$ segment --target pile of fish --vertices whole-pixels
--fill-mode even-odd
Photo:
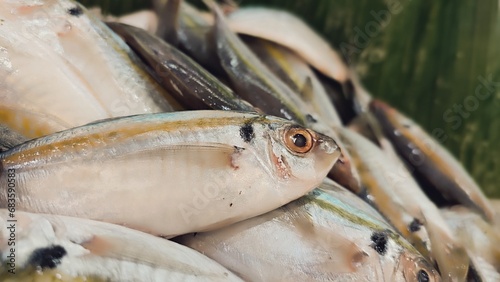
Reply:
[[[500,281],[500,222],[495,218],[500,209],[498,202],[487,199],[463,167],[419,126],[387,104],[372,97],[329,44],[294,15],[266,8],[245,8],[204,0],[209,11],[202,11],[181,0],[155,1],[155,11],[144,11],[118,18],[99,15],[70,0],[28,0],[24,1],[2,1],[0,8],[0,281],[451,281]]]

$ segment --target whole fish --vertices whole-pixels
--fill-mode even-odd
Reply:
[[[33,138],[81,125],[100,119],[136,114],[172,111],[171,107],[165,98],[166,92],[138,66],[139,61],[123,41],[76,2],[67,0],[29,0],[25,1],[4,1],[0,7],[0,17],[2,21],[0,32],[0,84],[2,88],[0,95],[0,121],[29,138]]]
[[[251,105],[234,94],[234,92],[201,66],[183,53],[159,38],[141,29],[130,26],[117,23],[109,23],[108,25],[127,42],[127,43],[143,60],[152,76],[174,96],[178,102],[188,109],[200,110],[205,109],[242,111],[257,112]]]
[[[413,121],[385,103],[374,99],[370,104],[370,108],[380,123],[384,132],[394,145],[401,157],[417,172],[449,201],[456,202],[474,209],[482,214],[488,221],[492,222],[494,213],[490,204],[477,184],[458,161],[442,146]]]
[[[443,278],[450,278],[454,281],[464,281],[469,265],[469,259],[463,247],[450,230],[441,216],[437,207],[429,200],[402,163],[398,163],[386,157],[380,148],[358,134],[346,128],[341,128],[338,132],[343,143],[349,148],[355,163],[361,176],[362,182],[367,191],[367,197],[396,228],[403,235],[413,243],[420,252],[427,255],[430,243],[430,257],[437,262]],[[421,228],[425,228],[426,234]]]
[[[184,235],[176,240],[214,259],[244,279],[250,281],[440,281],[439,273],[404,239],[394,231],[376,212],[353,194],[343,188],[325,183],[305,196],[277,210],[210,232]]]
[[[341,154],[333,139],[283,119],[270,116],[223,111],[187,111],[170,113],[132,116],[99,122],[57,133],[24,143],[0,155],[0,181],[3,191],[0,195],[0,207],[6,207],[14,196],[17,208],[27,211],[66,215],[115,223],[157,235],[168,237],[189,232],[213,229],[272,210],[305,194],[321,182]],[[14,195],[5,193],[11,180],[16,182]]]
[[[50,281],[49,279],[56,281],[195,281],[242,281],[239,278],[216,262],[193,250],[168,240],[117,225],[89,220],[55,215],[26,213],[21,211],[15,211],[13,217],[7,209],[1,209],[0,214],[0,245],[1,255],[0,278],[4,281],[17,278],[21,281]],[[9,257],[15,258],[13,263]]]
[[[237,9],[228,15],[228,22],[229,26],[234,32],[262,38],[278,43],[292,50],[304,58],[311,65],[326,75],[344,84],[349,78],[349,70],[339,55],[332,48],[327,41],[322,38],[301,20],[288,12],[272,9],[260,7],[250,7]]]

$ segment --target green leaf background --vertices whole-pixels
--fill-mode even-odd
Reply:
[[[500,181],[500,29],[499,0],[464,1],[444,0],[437,1],[427,0],[306,0],[240,0],[240,6],[261,5],[287,10],[302,18],[329,41],[359,73],[366,87],[374,96],[387,101],[422,125],[458,158],[490,197],[500,197],[500,189],[496,187]],[[119,14],[152,6],[149,1],[128,0],[108,0],[104,1],[80,1],[89,6],[99,4],[105,12]],[[192,1],[199,5],[201,1]]]

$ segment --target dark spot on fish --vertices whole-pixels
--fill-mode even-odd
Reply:
[[[387,248],[388,237],[386,233],[384,232],[374,232],[371,237],[373,244],[369,245],[381,255],[385,255]]]
[[[228,206],[232,207],[233,205],[233,203],[229,203],[231,204]]]
[[[239,153],[240,152],[244,150],[245,150],[245,148],[237,146],[233,146],[235,150],[235,152]]]
[[[55,245],[48,247],[44,248],[40,248],[34,251],[30,257],[29,262],[32,265],[36,267],[47,268],[54,268],[60,263],[63,256],[67,254],[66,250],[61,246]]]
[[[75,7],[68,9],[67,11],[70,15],[78,17],[79,16],[83,14],[83,10],[79,6],[75,6]]]
[[[243,140],[248,143],[254,138],[255,138],[255,135],[253,127],[251,123],[248,123],[246,124],[240,128],[240,135]]]
[[[193,232],[193,237],[196,237],[197,233],[196,231],[194,234]]]
[[[321,192],[317,189],[315,189],[311,191],[310,194],[315,197],[317,197],[321,195]]]
[[[316,123],[317,121],[312,115],[308,114],[306,114],[306,120],[311,123]]]
[[[424,270],[420,270],[417,275],[418,282],[426,282],[430,281],[428,273]]]
[[[422,225],[424,225],[416,218],[409,224],[409,228],[408,226],[410,232],[416,232],[420,230]]]
[[[242,191],[239,191],[239,195],[243,194],[242,193]]]

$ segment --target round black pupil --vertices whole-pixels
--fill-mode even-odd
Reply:
[[[305,136],[301,134],[295,134],[293,137],[293,143],[298,147],[305,147],[307,144],[307,140]]]
[[[423,270],[420,270],[418,273],[418,281],[421,282],[427,282],[429,281],[429,277],[427,272]]]

